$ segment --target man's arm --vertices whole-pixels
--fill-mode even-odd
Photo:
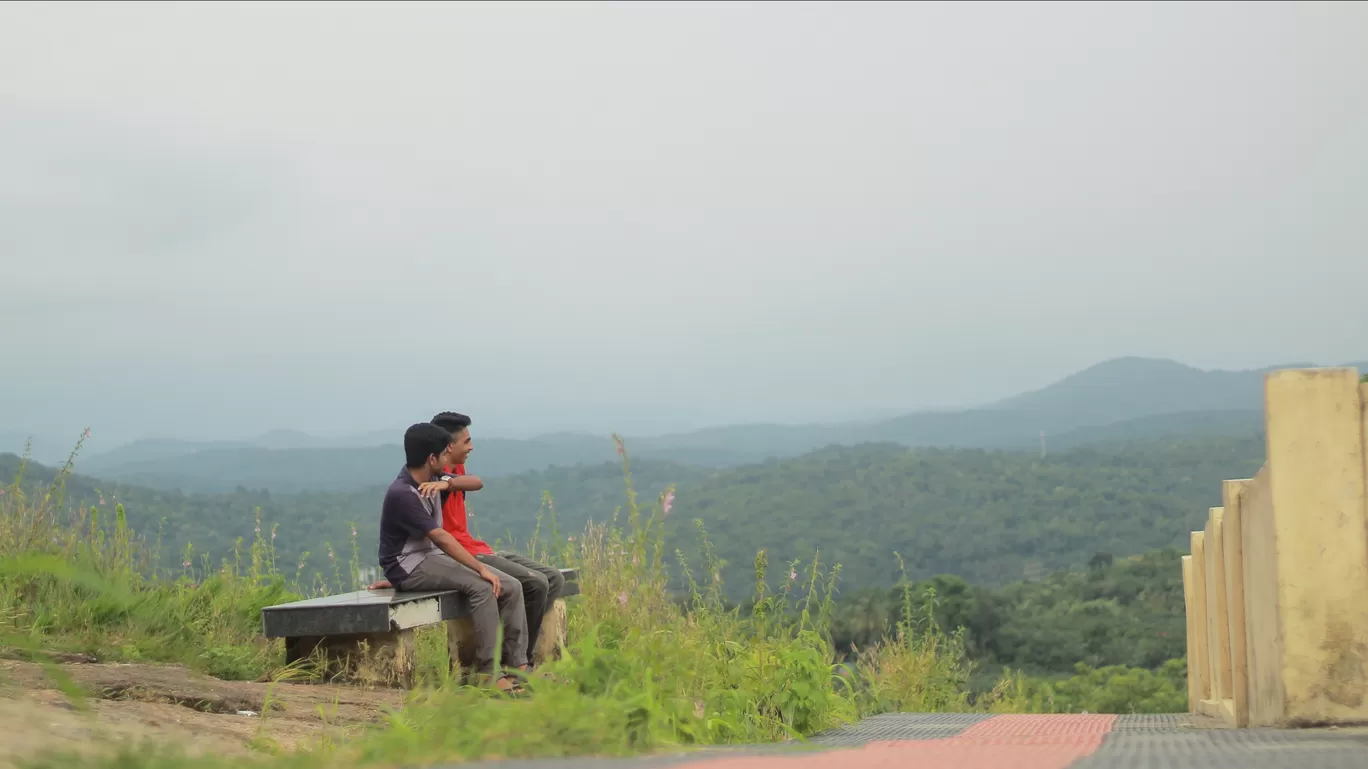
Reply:
[[[483,486],[481,479],[477,476],[462,475],[464,476],[445,476],[443,480],[431,481],[420,484],[419,489],[420,494],[425,497],[431,497],[440,494],[444,503],[448,494],[456,492],[465,492],[482,490]]]
[[[460,491],[464,492],[477,491],[481,490],[483,486],[482,480],[477,476],[473,475],[462,475],[458,476],[450,476],[447,482],[449,491]]]
[[[443,552],[461,564],[474,571],[483,579],[492,585],[495,597],[500,596],[501,586],[499,580],[489,569],[486,565],[480,562],[467,551],[452,535],[440,527],[426,532],[429,539]]]

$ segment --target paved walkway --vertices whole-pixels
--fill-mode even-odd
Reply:
[[[481,769],[813,769],[1146,769],[1365,769],[1368,765],[1368,729],[1242,730],[1209,727],[1182,716],[907,714],[892,714],[871,718],[854,726],[815,737],[808,746],[728,749],[681,755],[626,759],[574,759],[481,763]]]

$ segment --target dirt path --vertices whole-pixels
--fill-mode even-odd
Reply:
[[[0,769],[11,769],[16,759],[34,756],[48,750],[106,750],[123,742],[149,740],[181,746],[190,754],[245,755],[262,746],[273,744],[286,749],[314,744],[320,737],[352,732],[380,720],[382,705],[402,706],[403,692],[308,684],[229,682],[212,679],[179,666],[136,664],[65,664],[61,668],[89,694],[87,713],[76,710],[37,664],[0,660],[0,723],[5,724],[6,739],[0,741]],[[270,703],[263,718],[263,706]]]

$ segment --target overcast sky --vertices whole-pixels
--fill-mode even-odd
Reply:
[[[445,407],[471,412],[488,436],[575,428],[643,433],[738,421],[803,422],[876,412],[979,403],[1035,387],[1111,356],[1163,356],[1206,368],[1246,368],[1287,361],[1338,362],[1368,358],[1368,6],[1348,3],[484,4],[270,3],[0,4],[0,367],[0,427],[50,433],[90,427],[107,436],[236,437],[279,426],[332,434],[403,426]]]

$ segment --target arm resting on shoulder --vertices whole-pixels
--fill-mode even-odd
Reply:
[[[447,478],[448,490],[453,492],[458,491],[466,492],[482,490],[483,486],[482,480],[478,476],[470,475],[463,475],[459,476],[451,476]]]

